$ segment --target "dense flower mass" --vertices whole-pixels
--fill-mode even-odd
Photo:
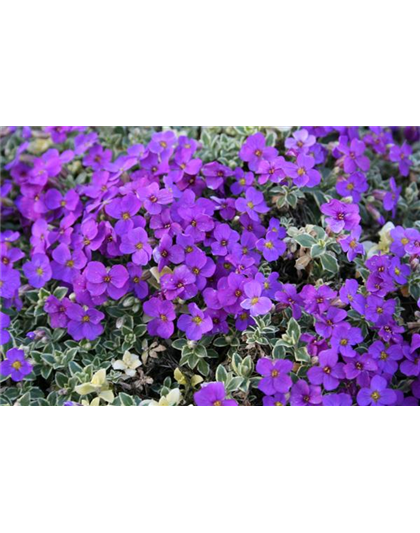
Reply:
[[[58,127],[1,129],[0,336],[0,403],[10,405],[176,405],[223,406],[250,405],[279,406],[418,406],[420,398],[420,137],[418,128],[369,127],[233,128],[100,128]]]

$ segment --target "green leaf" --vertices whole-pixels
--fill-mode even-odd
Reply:
[[[65,297],[68,291],[68,289],[64,287],[58,287],[54,290],[53,295],[60,300]]]
[[[118,397],[120,400],[121,401],[121,405],[126,406],[134,406],[135,404],[135,403],[132,397],[129,395],[125,393],[121,392]]]
[[[204,345],[197,344],[194,349],[194,352],[197,357],[203,358],[207,356],[207,351]]]
[[[311,361],[311,357],[308,353],[306,347],[295,348],[295,360],[299,362],[310,363]]]
[[[204,376],[206,377],[209,373],[210,369],[209,365],[205,359],[200,359],[197,366],[198,371]]]
[[[325,270],[334,274],[338,273],[339,269],[339,267],[337,259],[334,255],[329,252],[325,252],[325,254],[321,255],[320,259],[322,265]]]
[[[216,382],[217,381],[225,383],[228,379],[228,375],[224,366],[223,365],[219,365],[216,370],[216,375],[215,373],[216,378]]]
[[[185,345],[187,344],[187,340],[185,339],[176,339],[176,340],[172,342],[172,347],[177,350],[182,350]]]
[[[311,248],[312,246],[316,244],[316,241],[311,235],[307,234],[301,234],[303,235],[298,235],[293,239],[297,242],[303,247],[307,248]]]
[[[315,244],[311,247],[310,254],[312,258],[316,258],[322,256],[325,252],[326,251],[325,247],[319,244]]]
[[[297,344],[300,338],[301,334],[301,329],[297,321],[293,318],[292,317],[289,321],[287,328],[287,336],[292,340],[293,344]]]

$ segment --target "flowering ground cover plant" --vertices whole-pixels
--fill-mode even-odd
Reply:
[[[420,129],[416,127],[347,127],[109,128],[57,127],[6,127],[1,129],[0,338],[0,400],[2,405],[77,405],[322,406],[416,406],[420,399]]]

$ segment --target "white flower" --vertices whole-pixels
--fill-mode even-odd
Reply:
[[[103,399],[106,403],[112,403],[114,399],[114,395],[112,390],[106,378],[106,372],[103,368],[94,374],[90,383],[85,383],[75,387],[76,392],[81,395],[86,395],[92,393],[96,393],[99,399]]]
[[[182,399],[182,395],[180,390],[178,389],[172,389],[166,396],[162,396],[162,398],[158,402],[162,405],[178,405]]]
[[[125,374],[131,377],[134,377],[136,373],[136,369],[142,364],[140,360],[138,355],[132,354],[128,351],[126,351],[123,356],[122,360],[117,360],[112,363],[112,367],[116,370],[120,370],[125,372]]]

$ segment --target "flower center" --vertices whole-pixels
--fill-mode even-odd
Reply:
[[[199,271],[198,267],[194,267],[192,271],[195,275],[197,275],[200,273],[200,269]]]
[[[42,276],[44,272],[43,273],[43,269],[39,267],[39,268],[36,269],[36,271],[37,275]]]
[[[92,242],[87,238],[85,238],[83,242],[84,245],[87,246]]]
[[[168,320],[166,315],[162,314],[160,314],[160,319],[164,322],[166,322]]]
[[[216,400],[213,404],[213,406],[222,406],[222,404],[220,400]]]
[[[383,308],[381,307],[377,307],[376,310],[378,314],[382,314],[383,312]]]
[[[156,203],[158,199],[155,195],[151,195],[153,196],[150,196],[149,200],[153,203]]]
[[[401,239],[401,243],[404,245],[408,244],[409,243],[409,239],[408,239],[405,237]]]
[[[380,398],[381,397],[378,391],[374,391],[371,395],[371,397],[376,403]]]
[[[304,397],[303,395],[303,400],[305,403],[309,403],[310,399],[311,398],[307,395],[305,395]]]
[[[82,318],[82,322],[86,323],[89,322],[90,322],[90,317],[88,315],[84,315]]]
[[[201,317],[197,316],[193,318],[193,322],[197,324],[198,325],[202,323],[203,319]]]
[[[381,351],[380,355],[380,359],[382,360],[386,360],[388,358],[388,354],[384,351]]]
[[[222,240],[221,243],[221,245],[225,247],[226,245],[227,247],[227,240]]]
[[[354,184],[352,183],[348,183],[346,188],[351,191],[352,190],[354,189]]]
[[[140,279],[139,276],[135,276],[133,279],[134,284],[135,283],[139,283]]]
[[[262,151],[258,149],[253,153],[258,157],[261,157],[262,155]]]
[[[275,401],[275,406],[283,406],[283,403],[282,403],[278,401],[276,403]]]
[[[244,186],[246,182],[244,178],[243,178],[239,180],[239,184],[242,186]]]
[[[186,252],[189,253],[190,253],[194,250],[193,249],[191,246],[187,246],[186,248]]]
[[[258,303],[259,299],[258,297],[255,297],[251,299],[251,303],[252,305],[256,305]]]
[[[323,369],[324,373],[329,374],[331,373],[331,368],[329,366],[325,366]]]
[[[165,258],[168,256],[168,252],[167,250],[163,250],[161,253],[161,256]]]
[[[111,277],[108,275],[106,275],[103,279],[104,282],[109,283],[111,281]]]
[[[127,220],[130,219],[130,214],[127,212],[126,212],[122,214],[122,218],[123,220]]]
[[[183,288],[184,286],[183,282],[178,282],[177,287],[178,288]]]
[[[136,244],[136,249],[138,250],[142,250],[143,248],[143,243],[140,242]]]
[[[3,257],[2,262],[4,262],[2,263],[6,265],[9,264],[10,261],[9,258],[5,257]]]
[[[20,370],[20,369],[22,365],[20,361],[17,361],[13,362],[11,366],[16,370]]]
[[[272,369],[271,376],[274,378],[278,377],[279,373],[279,371],[275,369],[273,371]]]
[[[248,208],[252,209],[254,207],[254,203],[250,201],[247,203]]]
[[[345,216],[344,213],[339,213],[337,216],[338,219],[340,220],[344,220]]]
[[[264,245],[266,248],[271,249],[275,246],[273,244],[272,241],[266,241]]]
[[[302,167],[298,169],[297,173],[300,177],[301,176],[305,175],[306,172],[304,168],[302,168]]]
[[[74,267],[74,262],[73,260],[69,260],[66,262],[66,266],[71,268]]]
[[[341,339],[340,343],[342,346],[346,346],[348,343],[348,339]]]

